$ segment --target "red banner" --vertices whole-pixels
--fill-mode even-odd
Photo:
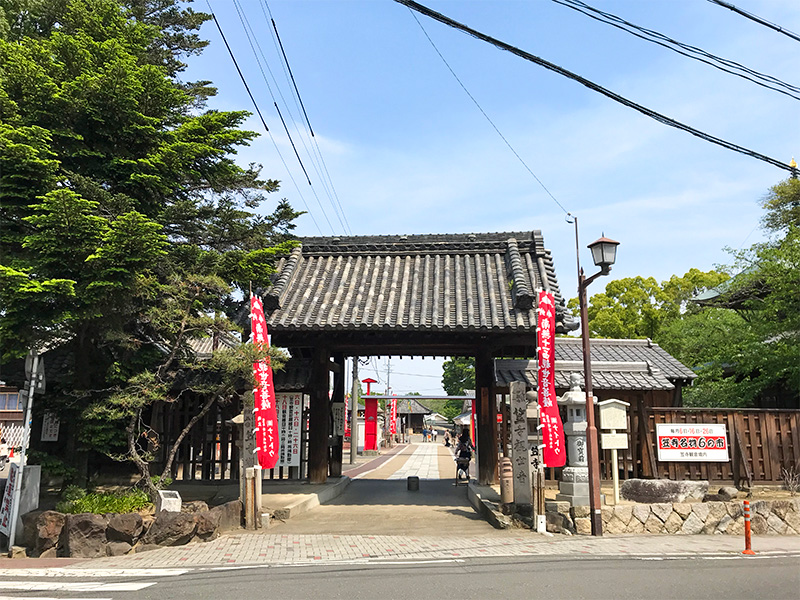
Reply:
[[[277,463],[279,456],[279,435],[275,393],[273,383],[273,376],[269,356],[264,359],[254,362],[253,366],[255,382],[254,395],[254,402],[256,449],[259,465],[264,469],[272,469]],[[261,348],[269,348],[266,323],[261,300],[256,296],[251,294],[251,340],[254,346]]]
[[[397,399],[393,397],[390,401],[390,411],[391,409],[390,418],[390,434],[397,434]]]
[[[543,464],[548,467],[560,467],[566,464],[566,456],[563,428],[558,408],[554,382],[555,371],[554,366],[555,359],[554,352],[555,330],[555,304],[553,294],[545,291],[541,291],[538,298],[537,321],[538,365],[538,398],[540,422],[543,426]]]

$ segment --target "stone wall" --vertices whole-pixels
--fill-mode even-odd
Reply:
[[[241,527],[242,505],[239,499],[226,504],[209,509],[204,502],[184,502],[180,512],[162,512],[155,516],[136,513],[114,514],[96,514],[92,513],[64,514],[54,511],[35,511],[23,515],[23,541],[29,557],[72,557],[93,558],[105,556],[116,556],[166,546],[182,545],[194,541],[210,541],[219,536],[221,532]]]
[[[680,503],[630,504],[602,507],[603,532],[610,534],[719,534],[744,535],[743,501],[724,502],[712,501],[710,502]],[[788,500],[767,500],[751,502],[751,530],[754,535],[800,535],[800,497]],[[547,530],[554,533],[591,534],[590,507],[570,507],[568,502],[546,502]]]

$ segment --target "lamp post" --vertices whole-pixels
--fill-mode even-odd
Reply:
[[[616,257],[616,250],[619,242],[603,237],[588,245],[592,253],[594,264],[600,268],[599,272],[586,279],[580,263],[580,249],[578,237],[578,218],[573,216],[575,226],[580,314],[586,401],[586,413],[587,425],[586,432],[590,501],[590,515],[592,536],[602,536],[602,524],[600,486],[599,450],[592,389],[591,362],[586,289],[596,278],[609,273]]]

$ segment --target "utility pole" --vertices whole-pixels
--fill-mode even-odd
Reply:
[[[359,377],[358,372],[358,357],[353,357],[352,384],[350,415],[350,464],[355,464],[357,459],[358,429],[358,418],[357,414],[358,406]]]
[[[393,446],[390,433],[389,435],[390,428],[389,425],[389,403],[390,389],[391,358],[390,355],[387,359],[387,369],[386,398],[384,401],[384,439],[385,439],[387,448],[392,447]]]

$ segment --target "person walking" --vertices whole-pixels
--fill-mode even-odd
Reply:
[[[438,433],[439,432],[435,429],[432,430],[433,440],[431,441],[435,442],[437,441]]]

